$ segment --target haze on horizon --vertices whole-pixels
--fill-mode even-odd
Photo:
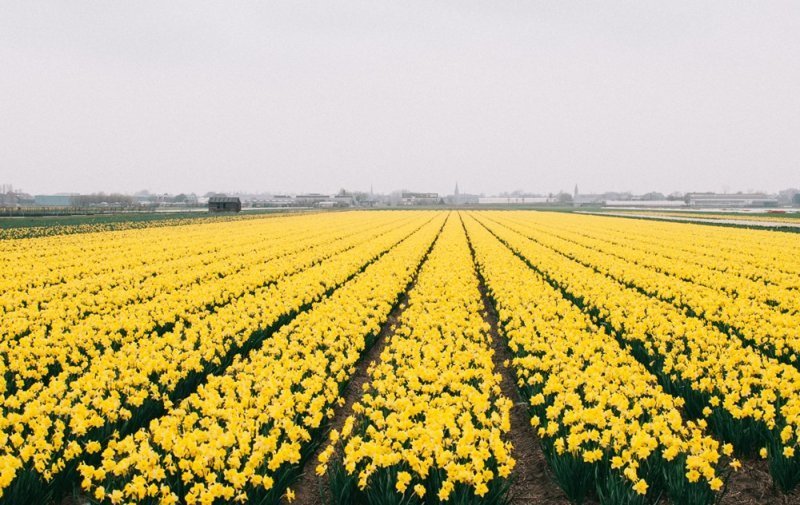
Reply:
[[[353,189],[386,192],[399,188],[450,193],[457,181],[462,192],[487,194],[518,189],[541,193],[572,190],[576,182],[582,192],[608,191],[777,190],[800,185],[800,2],[649,1],[581,2],[372,1],[308,2],[34,2],[3,0],[0,26],[0,180],[32,193],[117,191],[198,192],[221,190],[293,192]]]

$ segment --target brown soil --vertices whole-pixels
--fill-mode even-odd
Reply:
[[[789,494],[783,494],[773,486],[767,462],[763,460],[742,461],[743,466],[738,472],[734,472],[729,479],[726,492],[719,505],[755,505],[767,504],[800,505],[800,490],[796,490]]]
[[[368,371],[371,365],[379,360],[380,356],[398,325],[401,317],[407,306],[408,294],[415,286],[419,274],[430,253],[437,243],[444,225],[444,223],[420,262],[404,292],[400,296],[398,302],[387,318],[374,342],[356,366],[356,370],[346,387],[343,395],[345,402],[343,406],[334,406],[334,416],[327,428],[322,438],[323,442],[304,463],[300,476],[291,487],[296,493],[295,498],[292,503],[298,505],[322,505],[329,502],[327,495],[328,491],[327,476],[318,477],[315,472],[319,454],[327,447],[328,435],[333,428],[340,432],[347,418],[353,414],[353,405],[362,397],[364,384],[369,382]]]
[[[296,495],[293,505],[321,505],[328,502],[324,495],[327,491],[327,476],[318,477],[315,472],[318,456],[327,445],[328,434],[333,428],[340,432],[345,421],[353,412],[353,406],[363,394],[363,385],[369,382],[368,370],[371,365],[379,360],[381,354],[394,331],[402,314],[406,307],[407,296],[404,292],[400,301],[390,314],[374,343],[358,364],[356,371],[344,391],[345,404],[341,407],[335,407],[334,416],[323,437],[323,442],[305,463],[300,477],[291,487],[296,490]],[[414,286],[416,279],[416,273],[407,292]]]
[[[88,497],[82,496],[70,496],[66,497],[62,500],[61,505],[89,505],[91,502]]]
[[[516,384],[515,374],[510,367],[512,355],[505,339],[499,332],[499,320],[497,312],[491,303],[485,283],[475,263],[475,268],[480,282],[479,288],[484,306],[484,319],[490,326],[494,367],[501,375],[501,392],[514,403],[510,412],[511,426],[509,437],[513,447],[512,454],[516,461],[516,466],[511,476],[511,484],[509,492],[509,504],[517,504],[568,505],[569,501],[550,473],[546,460],[539,444],[537,436],[530,423],[528,404],[521,396]],[[504,366],[504,362],[509,362],[509,367]]]
[[[485,285],[481,277],[480,289],[485,309],[484,318],[490,325],[494,366],[502,376],[501,389],[504,395],[512,400],[510,440],[512,444],[516,466],[511,478],[509,505],[569,505],[569,501],[557,484],[547,465],[536,434],[530,424],[526,401],[521,398],[512,369],[502,364],[513,357],[503,337],[499,332],[497,314],[489,299]],[[724,495],[718,503],[722,505],[759,505],[763,504],[800,505],[800,489],[786,495],[774,488],[766,462],[759,460],[744,461],[741,469],[731,475]],[[345,421],[352,413],[353,404],[361,397],[363,385],[369,381],[367,371],[371,364],[377,361],[392,335],[405,307],[406,297],[404,293],[401,303],[393,310],[375,342],[359,363],[356,371],[344,393],[345,406],[335,408],[335,415],[328,428],[340,430]],[[327,486],[326,477],[317,477],[314,471],[317,463],[317,457],[327,444],[323,443],[305,463],[302,474],[292,488],[296,490],[296,498],[292,503],[299,505],[324,505],[327,501]],[[659,504],[668,504],[668,500],[660,500]],[[597,503],[590,500],[585,505]],[[412,287],[416,280],[416,274],[412,282]]]
[[[509,495],[509,504],[518,504],[567,505],[569,502],[562,490],[558,487],[550,472],[538,442],[538,438],[530,424],[527,402],[522,399],[516,386],[516,381],[512,370],[502,364],[507,360],[511,361],[512,355],[504,339],[498,330],[498,320],[497,313],[489,300],[485,286],[481,280],[480,290],[485,308],[484,318],[491,325],[490,334],[492,339],[493,359],[495,368],[502,376],[501,389],[504,395],[512,400],[510,440],[513,446],[512,453],[516,461],[516,467],[511,477],[511,485]]]

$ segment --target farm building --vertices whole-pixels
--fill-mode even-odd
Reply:
[[[237,197],[210,197],[208,203],[208,208],[209,212],[240,212],[242,207],[240,199]]]
[[[309,193],[307,194],[299,194],[295,196],[295,200],[299,206],[315,206],[321,202],[329,200],[331,196],[317,193]]]
[[[477,202],[481,205],[525,205],[536,204],[551,203],[553,200],[547,197],[515,196],[509,197],[479,197]]]
[[[438,194],[439,193],[427,193],[407,192],[405,191],[401,193],[401,204],[410,206],[413,205],[434,205],[443,203]]]
[[[41,206],[50,206],[67,207],[73,205],[75,202],[75,195],[71,194],[58,194],[54,195],[34,195],[35,204]]]
[[[686,202],[689,206],[696,207],[770,207],[779,205],[777,197],[760,193],[752,193],[748,194],[742,193],[726,194],[704,193],[688,193],[686,196]]]

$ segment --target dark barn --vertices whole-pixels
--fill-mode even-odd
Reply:
[[[209,197],[208,208],[209,212],[241,212],[241,200],[237,197]]]

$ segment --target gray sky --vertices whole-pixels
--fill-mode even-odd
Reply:
[[[11,183],[29,192],[90,191],[334,191],[338,188],[388,190],[403,188],[450,193],[457,179],[462,192],[487,193],[518,189],[538,192],[571,191],[576,182],[582,192],[609,190],[773,190],[800,185],[800,2],[602,1],[452,1],[122,2],[0,1],[0,183]]]

